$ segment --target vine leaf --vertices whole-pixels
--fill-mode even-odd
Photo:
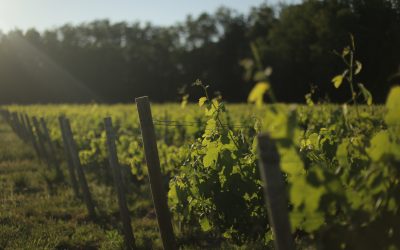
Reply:
[[[342,74],[340,75],[338,75],[333,78],[331,79],[333,80],[331,80],[334,85],[335,88],[339,88],[343,81],[344,77],[344,75]]]
[[[342,54],[342,58],[343,57],[347,56],[350,52],[350,47],[346,46],[348,47],[343,48]]]
[[[355,61],[356,65],[355,71],[355,75],[359,74],[361,72],[362,68],[362,63],[359,61]]]
[[[210,231],[212,227],[209,221],[206,217],[202,217],[204,218],[201,218],[199,222],[202,230],[205,232]]]
[[[286,148],[282,147],[279,147],[279,154],[281,157],[281,168],[283,171],[291,176],[295,176],[300,174],[304,174],[304,165],[295,148],[293,147]]]
[[[373,137],[371,141],[371,146],[366,150],[373,161],[378,161],[383,157],[385,153],[389,151],[390,143],[389,135],[387,131],[380,131]]]
[[[199,102],[198,102],[200,107],[202,107],[207,100],[207,97],[201,97],[200,99],[199,97]]]
[[[362,83],[358,83],[358,85],[365,100],[369,106],[372,105],[372,101],[373,101],[372,95],[368,89],[366,88],[365,87]]]
[[[203,163],[205,167],[209,167],[213,166],[216,161],[218,160],[219,150],[217,143],[210,143],[207,148],[207,150],[205,155],[203,159]]]
[[[257,106],[262,106],[263,100],[263,96],[270,88],[270,84],[267,82],[258,82],[251,91],[248,97],[248,102],[252,103],[256,103]]]
[[[183,96],[182,99],[181,104],[181,108],[185,108],[188,102],[189,96],[188,94],[187,94]]]
[[[395,125],[400,123],[400,108],[399,110],[400,102],[400,86],[397,86],[392,88],[388,96],[386,103],[387,113],[385,117],[385,121],[387,125]]]

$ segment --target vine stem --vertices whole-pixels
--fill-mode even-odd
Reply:
[[[203,85],[201,85],[206,95],[207,100],[210,101],[211,105],[218,111],[218,107],[215,106],[215,105],[209,97],[206,87]],[[229,128],[228,133],[228,135],[233,142],[239,151],[239,145],[234,138],[231,130]],[[219,114],[217,114],[216,118],[218,123],[220,127],[223,127],[223,123],[221,121],[219,117]]]
[[[350,52],[349,73],[349,79],[348,79],[350,87],[352,98],[353,103],[355,106],[356,111],[357,115],[358,119],[359,118],[359,114],[358,105],[356,99],[356,94],[354,90],[353,81],[354,62],[354,51],[351,50]]]
[[[205,93],[207,99],[216,110],[216,113],[219,109],[215,105],[210,98],[208,94],[207,88],[202,84],[201,85]],[[238,151],[239,150],[240,150],[239,144],[238,143],[235,139],[230,128],[228,130],[228,135],[233,142]],[[223,128],[223,124],[220,119],[219,116],[219,112],[218,114],[217,112],[216,118],[218,123],[221,128]],[[246,177],[242,168],[241,164],[238,164],[239,169],[244,178],[245,177]]]

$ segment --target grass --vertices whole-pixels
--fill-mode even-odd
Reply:
[[[18,138],[0,116],[0,250],[31,249],[68,249],[72,250],[85,249],[95,249],[112,250],[124,249],[124,245],[117,200],[112,183],[112,179],[105,166],[85,166],[85,172],[89,187],[96,206],[97,220],[90,221],[84,202],[80,199],[76,199],[69,183],[67,167],[65,162],[61,163],[61,168],[65,179],[61,180],[56,177],[55,171],[49,169],[47,165],[38,160],[32,147]],[[129,176],[124,176],[126,186],[127,199],[132,221],[132,225],[138,249],[163,249],[158,229],[156,217],[151,198],[151,193],[147,178],[139,184],[133,180],[129,181]],[[234,246],[220,239],[210,242],[208,238],[193,234],[183,235],[178,229],[178,225],[174,225],[176,235],[181,249],[260,249],[259,244],[247,245],[242,247]]]
[[[37,160],[31,147],[20,140],[4,122],[0,119],[0,244],[0,249],[109,249],[123,249],[123,240],[117,205],[116,196],[112,186],[96,181],[96,172],[88,172],[89,187],[97,205],[96,209],[100,219],[93,222],[89,220],[84,204],[80,199],[75,199],[72,190],[66,181],[57,180],[54,173],[48,170],[47,166]],[[161,243],[158,232],[157,225],[150,198],[148,186],[140,187],[141,195],[135,195],[132,191],[138,191],[139,187],[130,187],[129,204],[132,217],[132,224],[139,249],[161,249]],[[66,166],[61,165],[65,176],[67,176]]]

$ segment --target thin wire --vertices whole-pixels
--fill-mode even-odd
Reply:
[[[181,122],[183,121],[165,120],[159,120],[155,119],[153,120],[155,125],[175,126],[192,126],[205,125],[205,123],[200,121],[193,122],[187,121]],[[250,126],[246,126],[243,124],[231,124],[233,125],[227,124],[223,124],[222,123],[223,127],[238,128],[245,128]]]
[[[199,124],[199,121],[195,121],[191,122],[189,121],[181,122],[183,121],[167,120],[163,120],[153,119],[154,122],[166,123],[170,123],[185,124],[195,124],[195,125]]]
[[[174,127],[196,127],[195,125],[187,124],[175,124],[159,123],[154,123],[155,126],[159,126]],[[248,128],[251,126],[232,126],[226,125],[224,126],[219,126],[217,127],[230,128]]]

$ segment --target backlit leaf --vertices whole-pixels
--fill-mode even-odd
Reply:
[[[335,76],[332,80],[332,84],[333,83],[335,88],[339,88],[343,81],[344,77],[343,75],[339,75]]]
[[[207,97],[203,97],[199,98],[199,106],[202,107],[207,100]]]
[[[258,82],[251,91],[248,97],[248,102],[252,103],[256,103],[257,106],[261,106],[263,102],[263,96],[270,88],[270,84],[267,82]]]
[[[369,106],[372,105],[372,99],[373,101],[372,95],[369,90],[365,88],[365,87],[362,83],[358,83],[358,85],[364,98],[366,102]]]
[[[385,117],[385,121],[387,125],[395,125],[400,123],[400,86],[396,86],[391,89],[387,99],[386,102],[387,113]]]
[[[355,75],[356,75],[360,73],[362,69],[362,63],[358,61],[355,61],[356,65],[355,72],[354,71]]]
[[[214,165],[218,158],[219,151],[216,143],[210,143],[207,148],[206,154],[205,155],[203,159],[203,163],[205,167],[210,167]]]
[[[189,95],[187,94],[183,96],[182,99],[181,104],[181,108],[185,108],[188,102]]]
[[[205,232],[210,231],[212,227],[209,221],[206,217],[202,217],[204,218],[201,218],[199,222],[202,230]]]
[[[390,150],[390,142],[389,135],[387,131],[380,131],[373,137],[371,141],[371,146],[366,150],[373,161],[379,161],[384,155],[384,154]]]

